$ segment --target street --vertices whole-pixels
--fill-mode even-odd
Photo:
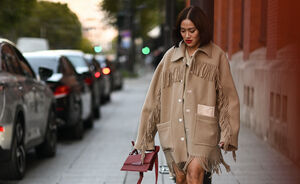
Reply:
[[[138,123],[139,116],[149,83],[151,78],[151,74],[135,79],[127,79],[123,90],[112,93],[112,101],[102,107],[102,118],[95,121],[94,128],[86,131],[83,140],[79,141],[75,141],[67,138],[61,138],[59,142],[56,156],[51,159],[37,159],[33,151],[28,154],[28,163],[25,178],[20,181],[0,181],[0,184],[120,184],[124,183],[129,184],[134,184],[138,179],[138,175],[132,172],[128,173],[119,171],[122,165],[131,149],[130,141],[135,139]],[[213,174],[213,183],[222,184],[254,183],[257,184],[296,184],[300,183],[299,169],[292,162],[255,136],[247,127],[242,126],[240,134],[239,150],[237,153],[237,163],[234,163],[230,152],[225,157],[225,159],[232,169],[231,173],[226,173],[225,168],[221,165],[223,173],[219,176]],[[154,172],[150,172],[145,174],[143,184],[154,184]],[[168,174],[162,175],[160,173],[158,183],[162,183],[169,184],[173,183],[169,178]],[[164,164],[164,158],[160,150],[159,160],[159,164]]]

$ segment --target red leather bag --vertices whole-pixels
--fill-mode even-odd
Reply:
[[[121,169],[121,171],[135,171],[140,173],[140,177],[137,183],[137,184],[141,184],[143,177],[143,172],[147,172],[148,170],[152,171],[153,167],[154,163],[155,164],[155,168],[156,184],[157,184],[158,176],[158,153],[160,148],[159,146],[155,146],[155,150],[154,151],[149,153],[145,153],[145,156],[143,164],[142,165],[141,158],[141,154],[138,154],[138,151],[135,149],[131,152],[125,161]],[[134,142],[131,143],[134,145]]]

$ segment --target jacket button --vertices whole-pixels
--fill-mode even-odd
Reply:
[[[182,122],[184,120],[181,118],[179,118],[179,122]]]
[[[178,102],[181,103],[182,101],[182,99],[178,99]]]
[[[181,137],[180,140],[183,141],[184,141],[184,137]]]
[[[184,80],[180,80],[181,84],[183,81]]]

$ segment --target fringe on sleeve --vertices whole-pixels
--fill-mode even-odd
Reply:
[[[149,116],[147,125],[145,134],[144,135],[141,142],[142,147],[141,148],[141,153],[142,157],[141,158],[143,162],[145,156],[145,152],[147,149],[147,143],[153,141],[154,139],[155,133],[156,135],[157,129],[156,125],[160,120],[160,114],[161,108],[160,101],[161,91],[159,90],[155,100],[155,105],[152,111]]]
[[[224,150],[228,150],[229,144],[230,144],[231,134],[231,128],[229,120],[230,120],[230,116],[228,110],[229,101],[228,97],[224,94],[222,86],[220,81],[220,77],[219,72],[217,72],[216,79],[217,100],[217,115],[219,124],[222,132],[225,139],[224,146]]]

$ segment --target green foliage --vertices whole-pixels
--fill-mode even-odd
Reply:
[[[24,30],[20,35],[24,36],[43,37],[49,40],[50,47],[55,49],[66,48],[79,48],[82,34],[81,29],[81,25],[76,15],[70,10],[66,4],[56,3],[42,1],[37,4],[35,9],[33,10],[32,17],[29,18],[26,23],[27,23],[28,29]]]
[[[81,41],[80,42],[80,47],[77,49],[79,49],[86,53],[90,53],[94,54],[94,50],[93,45],[88,39],[82,37]]]
[[[15,42],[18,37],[40,37],[45,38],[49,40],[50,48],[54,49],[67,48],[80,48],[82,43],[81,42],[82,33],[81,30],[81,25],[76,14],[71,11],[66,4],[48,2],[44,1],[30,0],[0,0],[0,36],[5,37]]]
[[[150,30],[163,22],[163,13],[161,4],[162,2],[158,0],[113,0],[115,1],[109,0],[103,0],[101,4],[100,2],[101,9],[105,11],[111,21],[109,23],[115,26],[117,26],[117,19],[118,15],[121,15],[129,17],[131,15],[130,13],[133,8],[134,8],[137,25],[136,26],[137,34],[145,38]],[[133,7],[130,7],[131,2],[133,3]]]
[[[103,0],[100,4],[101,9],[105,12],[107,17],[106,22],[107,20],[109,24],[116,26],[117,16],[118,13],[121,8],[121,6],[122,0],[115,0],[111,1],[107,0]]]
[[[36,4],[36,0],[0,0],[0,36],[8,38],[14,41],[17,37],[18,32],[20,28],[19,23],[24,21],[31,15],[33,8]]]

